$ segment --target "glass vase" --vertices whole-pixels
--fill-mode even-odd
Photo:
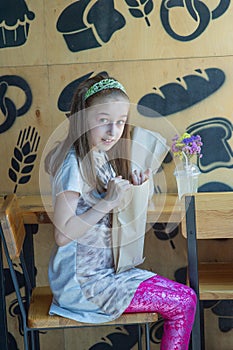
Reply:
[[[190,163],[184,162],[186,163],[179,164],[175,169],[174,174],[176,178],[178,194],[179,199],[181,199],[184,194],[189,194],[196,193],[198,189],[198,178],[200,174],[200,171],[196,164]]]

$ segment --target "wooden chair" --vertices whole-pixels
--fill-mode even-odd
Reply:
[[[204,319],[203,300],[218,300],[233,299],[233,262],[210,262],[206,263],[198,261],[198,249],[197,240],[202,239],[210,239],[233,238],[233,192],[219,192],[217,193],[198,193],[194,195],[185,197],[185,208],[186,212],[182,220],[181,227],[182,233],[187,240],[188,262],[188,280],[189,284],[195,291],[199,299],[194,326],[192,333],[192,350],[204,350],[205,346],[204,333]]]
[[[1,221],[0,230],[2,242],[18,301],[22,317],[24,336],[24,346],[26,350],[38,348],[38,344],[35,346],[36,333],[38,336],[38,330],[43,330],[67,328],[73,328],[115,325],[138,325],[138,348],[142,350],[142,342],[141,331],[142,325],[145,326],[145,345],[147,350],[150,350],[149,335],[149,323],[158,321],[158,315],[155,313],[140,313],[124,314],[116,320],[107,323],[94,325],[85,323],[77,322],[70,319],[57,316],[50,316],[48,312],[52,299],[52,294],[49,286],[41,287],[36,287],[32,290],[29,276],[22,249],[25,236],[25,231],[23,219],[18,206],[16,194],[7,196],[1,211]],[[25,287],[26,303],[23,302],[23,298],[19,286],[14,266],[14,261],[19,258],[22,266],[25,283]]]

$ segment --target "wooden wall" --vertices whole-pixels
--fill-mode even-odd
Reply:
[[[48,142],[55,130],[63,130],[72,92],[83,78],[104,70],[125,84],[132,103],[132,123],[161,133],[170,145],[175,132],[182,133],[186,130],[200,134],[204,140],[203,157],[198,164],[202,173],[199,185],[199,191],[233,191],[233,141],[232,135],[233,109],[232,95],[233,87],[233,35],[232,26],[233,6],[230,0],[183,1],[171,0],[81,0],[15,1],[15,7],[10,7],[7,3],[1,6],[0,57],[0,178],[0,193],[35,194],[49,192],[48,183],[39,183],[39,174],[43,174],[42,156]],[[185,243],[176,228],[168,234],[165,225],[154,225],[146,237],[146,267],[177,280],[184,280],[186,262]],[[77,348],[77,343],[83,349],[105,349],[116,348],[116,342],[124,343],[124,349],[130,349],[127,339],[133,344],[135,338],[134,329],[109,330],[90,331],[88,338],[85,331],[58,332],[41,336],[43,344],[42,349],[62,348],[71,350]],[[232,350],[232,304],[228,302],[207,305],[207,350]],[[38,274],[38,284],[47,282],[47,266],[44,257],[48,257],[53,241],[51,227],[42,227],[35,236],[37,265],[42,272]],[[174,162],[170,153],[162,165],[160,173],[155,180],[155,186],[165,192],[175,192]],[[221,259],[220,250],[230,260],[232,256],[232,243],[219,241],[212,244],[212,250],[206,249],[205,245],[201,245],[201,253],[209,259]],[[22,340],[18,333],[17,318],[9,315],[10,330],[20,349]],[[153,326],[151,341],[152,349],[159,349],[160,324]],[[14,298],[9,291],[9,308]],[[119,337],[111,336],[116,331]]]

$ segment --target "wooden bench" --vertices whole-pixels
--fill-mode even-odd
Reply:
[[[16,195],[8,195],[1,211],[1,222],[0,231],[4,249],[7,260],[22,316],[23,323],[24,345],[26,350],[30,349],[30,344],[34,344],[36,338],[36,331],[63,328],[73,328],[121,325],[134,324],[138,325],[138,341],[139,349],[142,349],[141,326],[145,325],[145,345],[147,350],[150,350],[149,331],[149,324],[158,320],[158,315],[155,313],[140,313],[124,314],[116,320],[110,322],[99,324],[92,324],[77,322],[70,319],[57,316],[50,316],[48,312],[52,299],[52,294],[49,286],[39,287],[32,289],[29,276],[22,249],[24,241],[26,235],[23,221],[22,212],[19,208]],[[20,290],[16,272],[14,268],[14,261],[19,258],[22,266],[25,282],[27,303],[23,303],[23,299]]]

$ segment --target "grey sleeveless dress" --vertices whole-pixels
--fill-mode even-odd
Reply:
[[[49,270],[49,280],[53,295],[53,300],[49,312],[51,315],[55,314],[82,322],[93,323],[100,323],[110,321],[120,316],[129,305],[137,288],[141,282],[155,275],[154,273],[136,268],[117,274],[114,269],[113,258],[111,243],[111,231],[109,223],[109,213],[89,230],[85,234],[81,239],[73,241],[62,247],[55,246],[50,259]],[[75,191],[80,193],[76,214],[79,215],[87,210],[100,199],[101,195],[94,191],[88,191],[88,186],[82,179],[79,168],[74,149],[71,149],[61,167],[52,181],[52,189],[54,202],[57,194],[66,191]],[[97,170],[104,183],[107,183],[110,178],[115,176],[113,170],[107,161],[106,154],[102,152],[96,154],[95,158]]]

